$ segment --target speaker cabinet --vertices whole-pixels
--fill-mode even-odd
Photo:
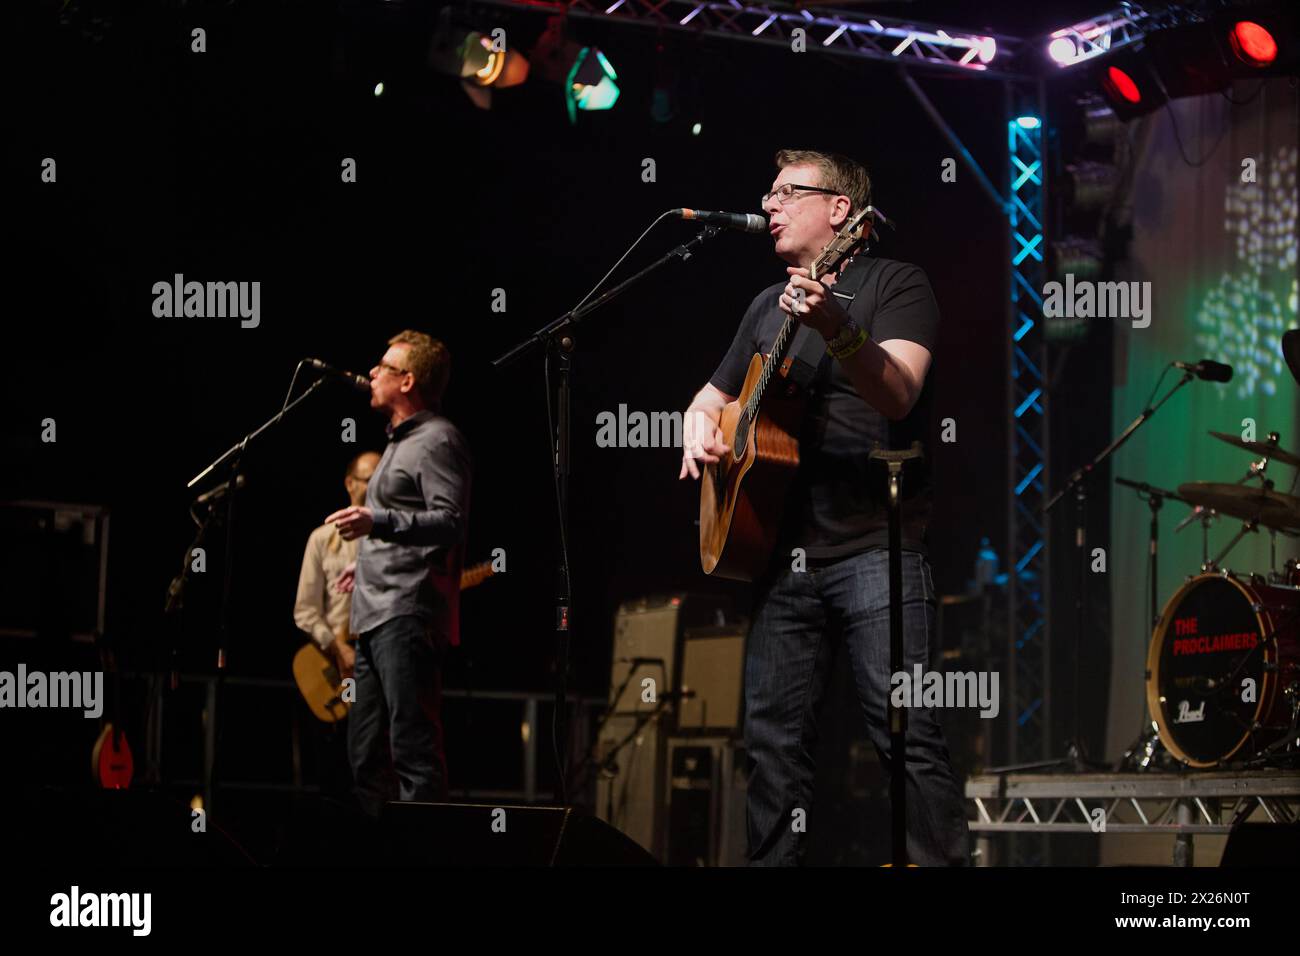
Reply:
[[[682,594],[629,601],[620,606],[615,619],[610,688],[610,715],[599,733],[596,758],[609,766],[597,779],[596,813],[660,859],[665,859],[666,734],[674,732],[681,718],[671,696],[681,684],[682,648],[686,631],[726,625],[725,603],[715,598]],[[707,655],[698,658],[708,670]],[[701,673],[701,686],[711,686]],[[726,705],[709,705],[716,711]]]
[[[677,866],[741,866],[746,864],[746,790],[744,749],[738,742],[728,737],[706,738],[693,736],[672,738],[668,741],[669,783],[667,798],[668,809],[667,864]]]

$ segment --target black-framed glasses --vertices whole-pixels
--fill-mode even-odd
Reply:
[[[796,191],[806,191],[823,193],[833,195],[840,195],[837,190],[820,187],[786,183],[776,189],[764,194],[760,203],[760,209],[775,195],[778,199],[779,203],[784,204],[788,202],[793,198]]]

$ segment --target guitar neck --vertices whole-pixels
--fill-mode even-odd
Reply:
[[[485,561],[464,570],[461,576],[460,587],[462,591],[479,585],[496,573],[492,561]]]
[[[784,360],[800,324],[793,316],[787,316],[775,337],[771,351],[765,360],[763,370],[747,406],[747,410],[751,417],[756,415],[767,387],[775,371]],[[843,258],[844,253],[833,251],[829,246],[812,264],[809,271],[811,279],[818,279]]]

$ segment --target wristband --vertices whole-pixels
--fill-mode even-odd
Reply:
[[[867,340],[867,332],[850,319],[841,328],[835,336],[827,341],[827,349],[836,359],[844,359],[858,351]]]

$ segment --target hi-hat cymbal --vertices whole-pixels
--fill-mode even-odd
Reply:
[[[1267,457],[1274,461],[1289,465],[1300,466],[1300,457],[1268,442],[1250,441],[1242,439],[1235,435],[1211,431],[1208,433],[1220,440],[1263,457]]]
[[[1178,491],[1181,496],[1192,503],[1244,521],[1254,521],[1263,526],[1280,530],[1300,530],[1300,498],[1260,487],[1226,483],[1204,482],[1190,482],[1179,485]]]

